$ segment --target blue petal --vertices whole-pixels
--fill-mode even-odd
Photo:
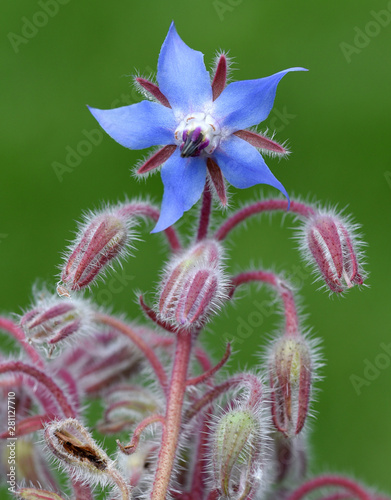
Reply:
[[[157,145],[166,145],[175,143],[174,134],[177,125],[172,110],[160,104],[143,100],[142,102],[128,106],[107,110],[102,110],[89,107],[89,109],[100,125],[113,139],[123,146],[132,149],[142,149]]]
[[[181,158],[179,148],[172,155],[163,166],[161,171],[161,175],[164,186],[164,194],[161,209],[160,217],[152,233],[156,233],[165,229],[173,224],[182,217],[183,213],[191,208],[199,199],[203,191],[206,180],[206,163],[204,158],[200,157]]]
[[[265,163],[263,158],[256,148],[251,145],[247,142],[235,136],[231,136],[221,144],[215,151],[213,156],[228,182],[234,186],[241,189],[251,187],[257,184],[268,184],[280,190],[289,201],[288,195],[284,187],[274,176]]]
[[[234,82],[228,85],[214,103],[214,109],[211,113],[221,126],[225,126],[233,131],[244,129],[258,124],[266,119],[272,109],[278,84],[284,75],[291,71],[307,71],[303,68],[291,68],[265,78]]]
[[[206,70],[203,58],[203,54],[188,47],[179,36],[176,30],[174,23],[172,23],[167,36],[162,46],[161,51],[159,56],[157,78],[160,90],[168,100],[173,110],[186,114],[193,112],[202,111],[205,103],[212,101],[212,91],[209,73]]]

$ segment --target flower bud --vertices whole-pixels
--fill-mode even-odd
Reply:
[[[305,255],[309,255],[312,262],[321,273],[326,284],[332,292],[339,293],[343,292],[355,285],[362,285],[364,280],[363,273],[359,261],[361,256],[360,247],[364,244],[356,239],[354,232],[356,228],[332,213],[320,214],[319,213],[309,218],[304,228],[305,240],[303,244],[303,251]]]
[[[228,410],[217,422],[212,437],[211,455],[213,471],[213,486],[223,498],[238,499],[246,499],[250,493],[258,488],[263,475],[263,447],[259,417],[253,408],[237,408]]]
[[[310,350],[304,338],[300,336],[291,336],[285,335],[272,346],[269,358],[269,371],[270,385],[272,390],[271,397],[271,405],[273,421],[276,429],[288,437],[292,437],[300,433],[304,425],[308,412],[311,392],[313,364],[311,358]]]
[[[33,488],[21,488],[15,492],[16,497],[21,499],[28,500],[65,500],[61,496],[51,491]]]
[[[224,274],[222,264],[222,250],[216,241],[202,241],[191,248],[179,258],[174,258],[169,264],[163,280],[159,303],[160,318],[164,321],[169,322],[181,328],[189,328],[203,324],[211,313],[220,306],[227,297],[227,281]]]
[[[99,448],[87,430],[75,419],[70,418],[63,420],[54,422],[50,424],[45,428],[44,435],[45,441],[50,450],[59,460],[61,465],[65,466],[73,475],[77,479],[84,480],[91,479],[99,483],[106,483],[107,470],[113,466],[113,462],[103,450]]]
[[[103,420],[97,424],[97,429],[104,434],[114,434],[130,428],[141,421],[149,415],[156,414],[162,411],[155,395],[142,387],[121,385],[111,389],[106,398],[105,404],[106,408],[104,414]]]
[[[124,256],[131,240],[134,235],[131,230],[132,219],[121,215],[116,210],[107,210],[85,218],[85,222],[81,226],[75,242],[70,248],[70,254],[66,256],[66,261],[61,276],[62,284],[60,283],[58,287],[59,294],[63,295],[65,290],[72,291],[83,289],[92,283],[98,275],[102,273],[108,265],[112,263],[114,259],[118,259]]]
[[[20,325],[24,331],[27,338],[30,342],[39,346],[52,347],[51,354],[54,345],[72,336],[88,333],[92,325],[92,310],[87,300],[74,300],[62,299],[56,296],[51,296],[45,291],[38,294],[38,298],[30,311],[24,314],[20,321]]]

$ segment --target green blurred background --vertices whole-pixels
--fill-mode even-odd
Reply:
[[[1,4],[1,61],[2,75],[0,83],[2,150],[0,188],[0,310],[18,312],[29,305],[32,284],[39,278],[54,284],[60,257],[83,210],[99,206],[102,201],[118,201],[127,197],[151,195],[160,203],[163,188],[158,174],[138,184],[129,173],[145,152],[127,151],[105,135],[100,144],[86,148],[77,167],[66,163],[67,148],[83,148],[84,134],[98,127],[85,105],[107,108],[142,100],[133,91],[131,75],[138,71],[147,77],[156,67],[158,53],[173,18],[179,33],[190,47],[203,51],[207,65],[212,62],[216,49],[229,50],[234,60],[234,79],[259,78],[292,66],[305,66],[311,71],[287,75],[279,87],[274,110],[265,125],[277,130],[276,140],[288,140],[293,152],[288,161],[268,158],[268,164],[290,193],[347,208],[362,225],[368,247],[369,289],[352,289],[345,298],[330,298],[314,284],[307,268],[300,264],[288,217],[283,228],[279,216],[250,221],[246,230],[236,231],[227,247],[231,269],[247,268],[250,263],[294,273],[298,263],[303,279],[299,279],[308,325],[322,340],[326,365],[316,404],[311,438],[312,470],[348,473],[391,494],[390,473],[391,441],[391,359],[357,395],[350,376],[364,377],[366,362],[375,363],[382,350],[380,344],[391,342],[389,313],[391,173],[389,160],[391,3],[384,0],[315,2],[283,0],[149,1],[54,1],[59,11],[52,17],[41,17],[43,3],[30,0],[7,1]],[[134,301],[134,288],[152,292],[166,254],[161,237],[145,231],[134,260],[130,259],[121,272],[93,291],[97,301],[136,318],[139,313]],[[239,316],[247,322],[258,303],[269,304],[271,299],[266,290],[253,289],[210,326],[203,338],[216,357],[224,350],[224,338],[238,336]],[[255,365],[254,353],[279,323],[278,315],[265,313],[261,324],[246,341],[236,344],[238,353],[230,368]],[[259,197],[261,189],[255,188],[239,192],[231,189],[231,206]],[[55,161],[70,167],[59,179],[52,166]],[[374,12],[385,11],[377,21]],[[42,27],[25,27],[32,21]]]

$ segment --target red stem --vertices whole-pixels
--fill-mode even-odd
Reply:
[[[208,184],[206,182],[203,195],[202,205],[197,236],[197,241],[199,241],[206,238],[208,234],[208,230],[210,218],[212,203],[212,195]]]
[[[166,393],[167,387],[167,376],[160,361],[152,348],[130,327],[116,318],[98,313],[94,316],[96,321],[109,326],[128,337],[144,354],[153,369],[162,388]]]
[[[286,499],[289,500],[301,500],[306,495],[314,490],[324,487],[342,487],[361,500],[373,500],[373,497],[358,484],[350,480],[350,479],[338,476],[328,475],[330,476],[321,476],[313,479],[303,484]]]
[[[185,332],[178,332],[175,356],[169,390],[165,419],[165,425],[163,430],[161,446],[151,496],[151,500],[165,500],[167,496],[176,455],[182,420],[182,412],[183,404],[186,388],[186,381],[189,363],[192,344],[192,336]]]
[[[155,423],[160,422],[164,427],[165,421],[163,415],[151,415],[143,420],[136,428],[133,433],[132,438],[129,444],[124,446],[117,440],[117,444],[123,453],[127,454],[127,455],[131,454],[135,452],[138,446],[141,434],[147,427]]]
[[[157,313],[145,303],[142,295],[139,296],[139,301],[140,305],[144,312],[148,317],[150,319],[156,324],[167,331],[176,334],[176,333],[178,329],[172,325],[167,322],[161,321],[158,317]]]
[[[197,446],[197,454],[195,459],[193,472],[192,475],[191,494],[190,496],[191,500],[203,500],[205,488],[208,482],[208,476],[205,469],[206,458],[208,451],[208,439],[211,421],[211,417],[207,410],[203,416],[200,428],[197,431],[197,437],[198,441]]]
[[[258,404],[262,394],[262,388],[257,377],[251,374],[242,373],[231,378],[225,381],[221,384],[212,388],[200,398],[193,402],[191,406],[187,410],[185,416],[185,422],[188,422],[202,410],[207,405],[211,403],[222,394],[232,389],[241,384],[243,386],[247,385],[250,386],[250,397],[249,401],[250,406],[254,406]]]
[[[160,213],[158,209],[152,206],[145,203],[130,203],[119,209],[118,212],[119,215],[128,216],[134,216],[136,215],[148,217],[154,221],[157,222],[160,216]],[[164,231],[166,235],[168,241],[173,251],[177,251],[181,249],[181,244],[178,236],[176,231],[173,227],[169,227]]]
[[[59,386],[43,372],[31,366],[20,361],[11,361],[0,364],[0,374],[3,373],[16,372],[20,374],[24,374],[34,379],[48,390],[60,407],[65,417],[76,418],[76,413],[68,402],[67,398]],[[48,414],[52,408],[49,408]]]
[[[33,363],[37,365],[38,367],[43,368],[44,364],[42,358],[32,345],[27,342],[24,333],[16,324],[9,320],[3,317],[0,317],[0,329],[4,330],[13,336],[25,351]]]
[[[261,282],[266,283],[274,287],[279,294],[284,306],[285,324],[285,330],[287,335],[294,335],[298,334],[298,315],[295,302],[294,297],[288,285],[277,275],[271,272],[265,271],[251,271],[238,274],[232,278],[232,283],[234,288],[231,292],[232,296],[238,286],[251,282]]]
[[[225,353],[222,359],[212,368],[200,375],[196,377],[187,380],[187,386],[194,386],[203,383],[209,379],[226,363],[230,356],[231,352],[231,346],[228,342],[227,347]]]
[[[254,215],[265,212],[287,210],[289,201],[280,199],[271,199],[252,204],[241,209],[226,220],[220,227],[215,234],[215,238],[220,241],[225,239],[229,232],[235,228],[239,224],[248,218]],[[308,217],[315,214],[314,209],[308,205],[301,203],[292,201],[290,205],[290,212],[303,217]]]
[[[52,421],[56,416],[53,414],[45,414],[41,415],[36,415],[26,418],[22,420],[18,420],[16,424],[16,432],[11,436],[10,435],[8,430],[0,434],[0,439],[6,439],[10,437],[17,437],[33,433],[44,428],[45,424]]]

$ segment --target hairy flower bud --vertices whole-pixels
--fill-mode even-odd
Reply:
[[[340,217],[330,212],[326,213],[318,213],[309,218],[303,229],[304,239],[302,245],[302,249],[305,256],[309,256],[311,261],[314,265],[321,273],[326,284],[331,291],[337,293],[343,292],[355,285],[363,285],[364,277],[360,262],[361,254],[360,247],[364,244],[356,238],[355,231],[357,227],[344,220]]]
[[[52,352],[54,345],[72,336],[88,333],[92,325],[92,311],[88,301],[79,299],[72,300],[62,299],[44,291],[37,293],[38,298],[30,311],[26,312],[21,318],[20,325],[24,331],[28,341],[37,345],[46,348],[51,347],[50,352]]]
[[[95,442],[88,431],[75,419],[70,418],[62,421],[56,421],[50,424],[45,428],[44,435],[45,441],[50,450],[69,471],[78,479],[84,479],[88,478],[101,483],[106,483],[106,476],[108,468],[113,466],[113,462],[108,456]]]
[[[248,407],[231,409],[220,418],[215,425],[211,445],[211,453],[213,476],[213,486],[218,491],[222,498],[241,500],[247,498],[251,491],[255,491],[259,487],[263,477],[263,454],[262,431],[259,416],[254,408]]]
[[[104,434],[114,434],[130,428],[141,421],[149,415],[160,413],[161,409],[155,395],[143,387],[139,386],[129,386],[123,385],[112,388],[108,394],[105,401],[105,410],[103,420],[97,424],[97,429]]]
[[[272,416],[275,427],[287,437],[292,437],[300,433],[304,425],[308,412],[312,385],[313,367],[309,346],[303,337],[299,336],[284,335],[273,345],[269,355],[269,373],[270,385],[272,390],[271,397]]]
[[[74,291],[82,289],[90,285],[98,275],[103,273],[106,267],[115,260],[124,256],[134,235],[131,229],[133,219],[120,215],[119,211],[108,209],[99,213],[85,217],[85,221],[81,226],[75,242],[69,249],[70,253],[66,255],[65,262],[61,275],[62,284],[60,283],[58,287],[59,294],[63,295],[67,291]]]
[[[65,500],[61,496],[51,491],[44,490],[36,488],[21,488],[15,492],[16,497],[21,499],[28,500]]]
[[[178,258],[174,258],[169,264],[164,277],[159,302],[159,308],[160,318],[181,328],[189,328],[203,324],[211,313],[221,305],[227,296],[227,281],[224,275],[222,264],[222,252],[218,243],[214,241],[202,241],[191,248]]]

